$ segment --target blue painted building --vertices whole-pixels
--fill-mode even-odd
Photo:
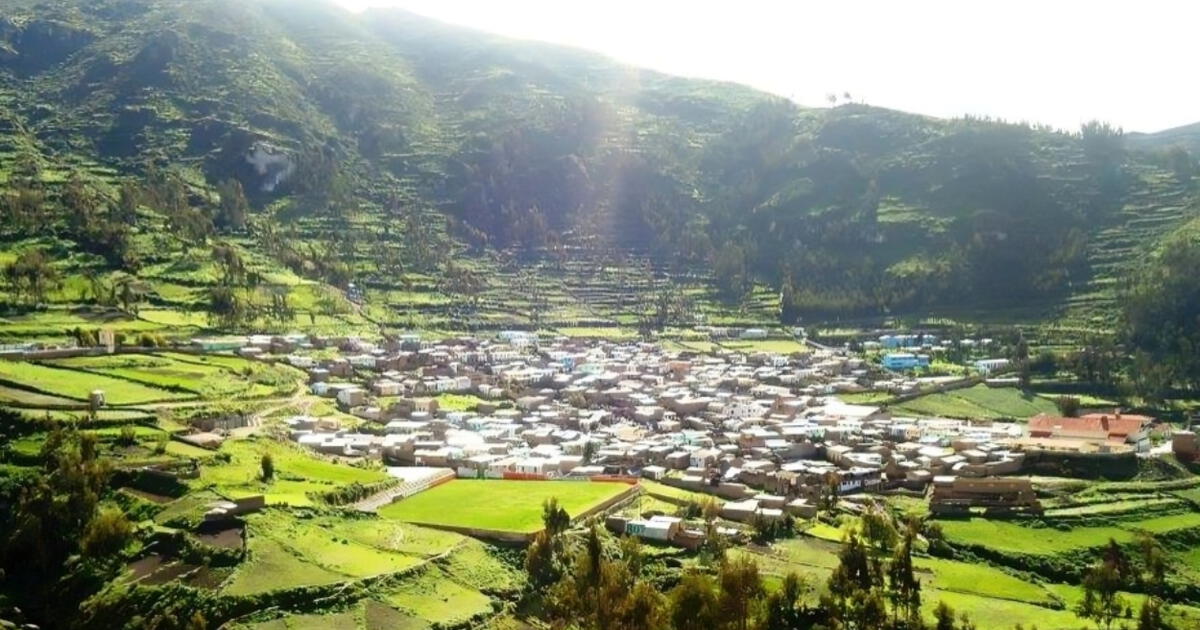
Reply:
[[[882,360],[882,364],[884,368],[892,370],[908,370],[926,367],[930,365],[930,358],[926,355],[917,355],[910,353],[890,353],[883,356]]]

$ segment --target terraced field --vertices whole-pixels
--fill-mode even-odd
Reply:
[[[348,610],[321,614],[286,615],[280,618],[237,626],[251,628],[336,627],[359,628],[427,628],[434,624],[452,625],[490,617],[497,607],[488,593],[512,592],[519,587],[522,579],[518,570],[500,561],[483,543],[462,536],[366,516],[359,517],[326,515],[315,518],[301,518],[285,510],[269,510],[249,517],[250,555],[220,589],[227,595],[250,595],[351,581],[382,574],[391,575],[388,581],[369,587],[369,592]]]
[[[986,564],[961,562],[936,558],[919,557],[915,561],[917,574],[923,585],[923,608],[926,616],[932,618],[934,609],[939,601],[945,601],[959,612],[966,612],[980,628],[1011,628],[1015,623],[1059,630],[1077,630],[1084,622],[1068,610],[1062,610],[1062,599],[1042,585]],[[774,583],[788,573],[796,573],[807,578],[819,593],[825,590],[825,582],[838,563],[838,544],[807,538],[775,542],[768,552],[754,552],[738,549],[731,553],[745,555],[756,561],[769,583]]]
[[[1058,412],[1055,403],[1048,399],[1012,388],[992,388],[981,384],[968,388],[942,393],[929,394],[891,407],[897,415],[933,416],[976,420],[997,419],[1025,419],[1040,413],[1052,414]]]
[[[78,357],[49,361],[48,365],[82,371],[87,373],[113,377],[172,391],[189,393],[211,399],[263,397],[291,389],[288,385],[298,377],[298,373],[284,367],[274,367],[255,363],[236,357],[202,356],[173,353],[164,353],[160,355],[128,354]]]
[[[388,476],[382,469],[366,469],[337,464],[321,459],[292,445],[265,439],[227,441],[219,451],[228,455],[230,461],[202,467],[200,478],[189,482],[195,488],[213,487],[226,496],[239,497],[263,494],[269,504],[285,504],[293,506],[308,506],[313,504],[312,493],[320,494],[356,482],[366,484],[387,480]],[[275,479],[269,482],[261,481],[261,457],[267,453],[271,454],[275,469]]]
[[[1122,521],[1115,525],[1083,526],[1065,529],[1026,527],[1014,522],[975,518],[960,520],[943,520],[939,521],[948,540],[953,543],[987,548],[1013,554],[1049,555],[1102,546],[1111,539],[1123,544],[1135,540],[1137,532],[1144,531],[1157,534],[1178,530],[1200,527],[1200,513],[1187,512],[1154,517],[1146,519]]]
[[[104,391],[106,402],[111,405],[132,405],[195,398],[195,394],[168,390],[128,380],[104,375],[51,367],[34,363],[13,361],[0,361],[0,378],[10,383],[51,395],[86,402],[91,392],[98,389]]]

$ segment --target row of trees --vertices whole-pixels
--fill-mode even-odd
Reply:
[[[536,535],[526,554],[525,565],[534,597],[538,599],[552,627],[606,630],[798,630],[802,629],[911,630],[928,628],[922,616],[922,585],[915,572],[912,555],[919,522],[900,527],[882,510],[871,510],[864,519],[863,532],[850,535],[839,550],[839,564],[828,579],[824,593],[817,597],[815,585],[799,574],[786,575],[779,589],[769,590],[751,553],[728,551],[714,527],[715,511],[703,505],[697,509],[709,524],[710,543],[701,555],[711,569],[698,566],[677,572],[647,560],[636,538],[611,539],[594,524],[581,534],[568,532],[570,517],[553,500],[544,505],[543,531]],[[975,626],[942,603],[934,610],[937,630],[971,630]]]

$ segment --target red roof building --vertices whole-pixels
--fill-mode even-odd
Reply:
[[[1094,413],[1076,417],[1061,417],[1042,414],[1029,419],[1027,429],[1030,438],[1052,438],[1097,441],[1120,444],[1128,443],[1138,445],[1148,439],[1148,428],[1154,419],[1147,416],[1122,414],[1117,410],[1113,413]]]

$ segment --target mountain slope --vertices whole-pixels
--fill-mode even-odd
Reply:
[[[712,297],[734,304],[758,300],[764,285],[782,290],[783,319],[946,309],[1067,308],[1102,324],[1112,306],[1112,282],[1136,255],[1135,242],[1158,237],[1195,214],[1195,187],[1161,149],[1098,124],[1074,135],[984,120],[940,120],[859,105],[810,110],[740,86],[671,77],[623,66],[593,54],[489,36],[394,10],[354,15],[318,2],[216,0],[9,1],[0,28],[0,150],[12,200],[35,191],[55,227],[56,251],[99,255],[56,260],[67,285],[85,276],[132,274],[148,283],[143,297],[162,308],[241,311],[222,325],[266,325],[273,304],[281,326],[298,324],[279,303],[304,284],[301,312],[360,314],[398,326],[413,323],[413,302],[436,302],[436,326],[461,326],[463,313],[501,325],[515,323],[505,294],[529,268],[559,306],[558,324],[580,320],[629,321],[628,279],[608,279],[609,297],[588,293],[589,313],[566,307],[614,261],[642,257],[658,275],[709,283]],[[128,226],[98,235],[82,229],[64,181],[96,190],[95,216],[109,217],[130,177],[140,193]],[[246,222],[225,217],[222,198],[231,199],[235,179],[253,207]],[[370,287],[365,310],[329,306],[350,282]],[[244,277],[211,261],[216,241],[232,249],[252,271]],[[48,246],[20,228],[5,232],[15,251]],[[63,304],[89,299],[81,292],[48,297]]]

